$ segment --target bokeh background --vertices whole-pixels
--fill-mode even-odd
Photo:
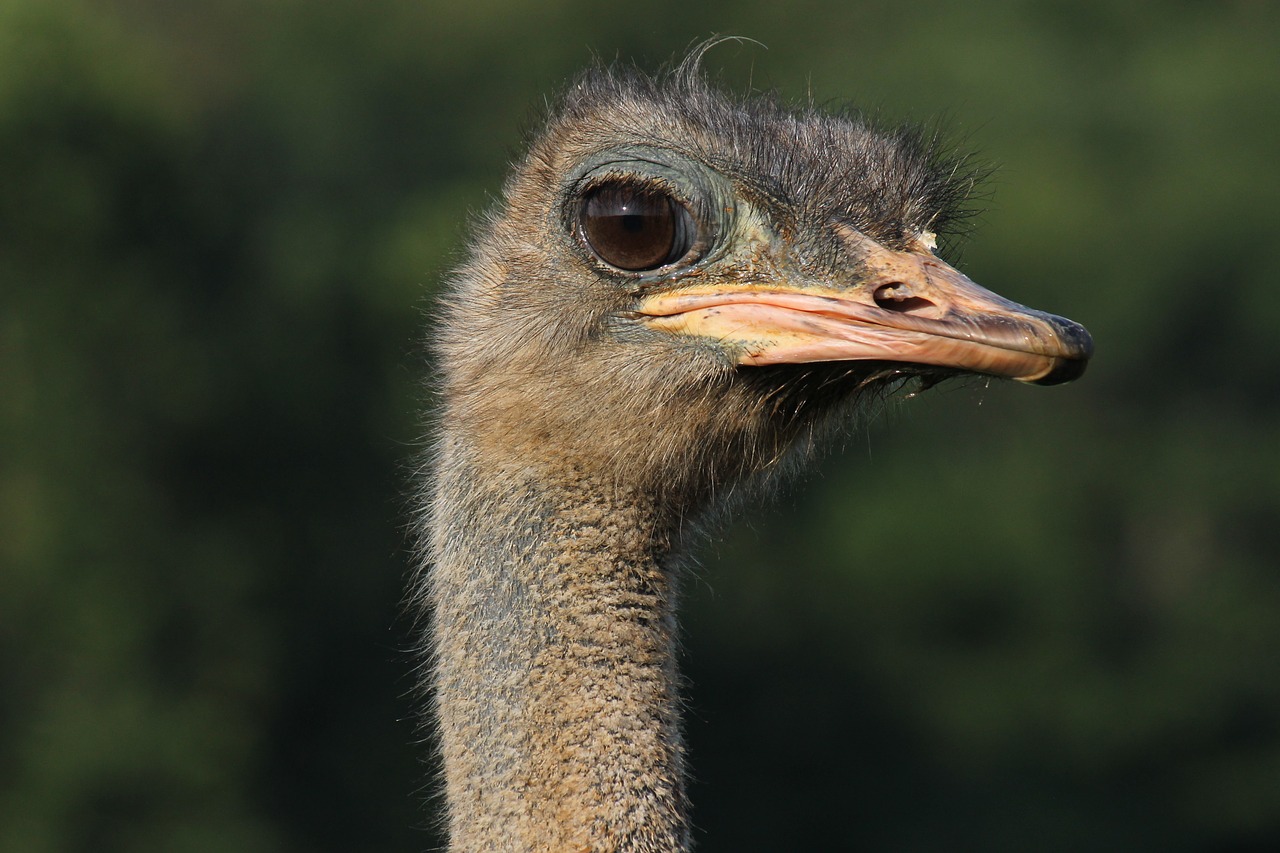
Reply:
[[[411,620],[402,612],[409,475],[420,435],[423,321],[442,273],[458,260],[469,218],[488,204],[545,98],[596,54],[655,67],[713,32],[763,40],[715,48],[705,64],[730,89],[863,105],[894,121],[944,118],[954,139],[997,168],[978,229],[957,261],[974,279],[1017,300],[1083,321],[1098,340],[1097,361],[1079,384],[1046,390],[982,381],[954,383],[889,408],[805,485],[725,533],[691,583],[685,612],[691,755],[700,850],[1248,851],[1280,849],[1280,220],[1280,7],[1266,0],[1195,2],[681,2],[301,0],[1,0],[0,18],[0,851],[409,851],[435,848],[430,751],[413,722]]]

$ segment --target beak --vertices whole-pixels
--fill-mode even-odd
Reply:
[[[1082,374],[1093,351],[1092,338],[1082,326],[1067,319],[1027,308],[984,289],[919,245],[908,251],[890,250],[845,225],[836,228],[855,263],[856,284],[846,288],[778,283],[694,287],[654,294],[644,299],[638,309],[650,326],[675,333],[719,340],[741,365],[873,360],[932,366],[1010,378],[1045,386],[1071,381]]]

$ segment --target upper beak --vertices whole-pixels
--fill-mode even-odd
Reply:
[[[650,295],[638,307],[652,327],[722,341],[742,365],[870,360],[945,367],[1049,386],[1080,377],[1094,349],[1090,335],[1081,325],[1061,317],[1029,309],[986,290],[921,247],[911,251],[892,251],[849,228],[836,226],[857,268],[856,285],[844,287],[763,283],[686,288]]]

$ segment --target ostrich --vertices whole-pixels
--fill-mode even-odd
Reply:
[[[707,84],[695,56],[658,77],[627,68],[595,68],[572,82],[516,167],[442,298],[436,339],[438,411],[422,492],[420,573],[415,604],[429,614],[426,678],[442,752],[450,850],[683,852],[691,847],[680,714],[676,611],[682,569],[691,546],[725,514],[803,467],[850,419],[862,398],[973,372],[1048,386],[1078,377],[1092,352],[1091,339],[1081,325],[1010,302],[979,287],[936,255],[936,235],[954,232],[974,180],[963,159],[947,157],[927,135],[758,97],[730,98]]]

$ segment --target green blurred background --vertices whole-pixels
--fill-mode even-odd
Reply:
[[[685,615],[695,818],[702,851],[885,850],[1203,851],[1280,849],[1280,222],[1280,9],[1265,0],[1226,2],[935,2],[550,2],[0,0],[0,851],[409,851],[435,847],[430,750],[415,727],[410,625],[399,604],[406,571],[407,484],[419,438],[424,315],[442,273],[459,258],[468,218],[488,204],[544,98],[595,54],[655,67],[715,31],[764,40],[715,48],[705,64],[727,87],[867,106],[896,121],[945,116],[954,138],[997,167],[986,214],[958,262],[976,280],[1012,298],[1083,321],[1098,340],[1097,361],[1080,383],[1047,391],[979,380],[952,384],[891,407],[801,488],[726,533],[691,584]]]

